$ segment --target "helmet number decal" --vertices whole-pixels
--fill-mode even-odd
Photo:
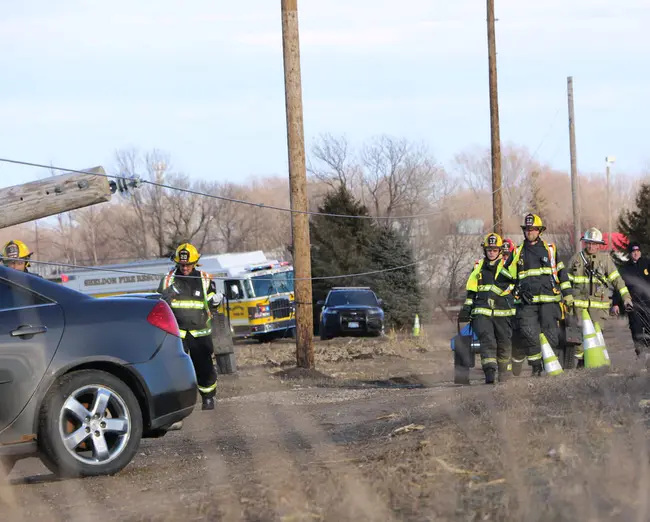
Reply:
[[[19,249],[18,245],[12,243],[6,246],[6,257],[9,258],[15,258],[15,259],[19,258]]]

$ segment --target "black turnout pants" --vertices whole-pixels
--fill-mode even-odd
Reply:
[[[517,312],[517,324],[519,331],[520,342],[515,343],[515,349],[513,353],[513,360],[523,360],[526,356],[530,362],[541,361],[541,354],[540,333],[543,333],[557,356],[559,345],[559,327],[558,322],[561,317],[561,310],[558,303],[521,304]]]
[[[210,398],[216,396],[216,391],[217,373],[213,363],[212,356],[214,350],[211,335],[195,337],[188,332],[183,340],[184,349],[191,357],[197,377],[199,392],[203,398]]]
[[[490,368],[501,371],[505,371],[510,361],[512,346],[511,342],[512,334],[512,317],[492,317],[481,315],[477,315],[472,318],[472,327],[480,341],[482,366],[484,370]]]
[[[635,351],[638,355],[649,352],[650,342],[650,312],[649,305],[646,303],[634,302],[634,309],[630,312],[628,312],[629,322],[629,327],[634,343]]]

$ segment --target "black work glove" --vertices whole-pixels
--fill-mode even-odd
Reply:
[[[166,301],[167,302],[171,301],[175,296],[179,294],[179,292],[174,285],[171,285],[171,286],[161,292],[162,299]]]
[[[471,318],[471,307],[465,306],[460,310],[458,317],[458,322],[464,322],[462,323],[470,322]]]

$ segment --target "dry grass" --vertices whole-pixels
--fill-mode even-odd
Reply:
[[[322,364],[340,363],[360,359],[369,359],[381,356],[389,356],[409,358],[415,353],[424,353],[430,349],[430,343],[428,338],[424,336],[414,339],[403,335],[399,335],[389,332],[386,336],[379,338],[365,338],[361,337],[339,338],[323,342],[317,340],[314,344],[315,361],[318,367]],[[295,344],[286,340],[267,344],[240,344],[236,346],[237,359],[239,367],[254,366],[263,366],[278,367],[295,365]]]
[[[394,448],[386,447],[368,448],[371,457],[365,468],[367,477],[374,482],[375,488],[391,499],[391,508],[404,520],[515,520],[519,521],[650,520],[648,454],[648,410],[642,402],[650,396],[650,380],[647,375],[601,376],[591,372],[555,379],[512,382],[490,394],[460,393],[442,409],[440,417],[421,414],[419,420],[427,429]]]
[[[318,371],[323,373],[292,371],[295,346],[287,342],[237,347],[242,376],[223,380],[217,417],[195,413],[183,431],[144,445],[136,461],[116,477],[0,488],[0,501],[14,520],[84,520],[97,513],[121,520],[167,520],[328,521],[448,521],[509,520],[529,522],[599,520],[650,521],[650,476],[648,456],[648,426],[650,422],[650,376],[628,369],[616,375],[583,370],[555,378],[522,377],[495,387],[479,385],[457,388],[447,384],[451,376],[450,331],[428,332],[418,340],[390,335],[383,339],[341,339],[315,344]],[[417,377],[428,389],[406,390],[359,390],[349,384],[355,379],[385,379],[397,382]],[[612,346],[621,362],[629,355]]]

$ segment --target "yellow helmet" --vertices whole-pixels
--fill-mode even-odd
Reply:
[[[534,227],[539,228],[540,233],[544,231],[547,228],[543,224],[542,219],[537,215],[532,213],[528,213],[524,219],[524,223],[521,227],[524,232],[527,228]]]
[[[486,235],[483,241],[482,246],[485,248],[503,248],[503,240],[498,234],[494,233],[489,233],[491,234]]]
[[[30,266],[28,261],[33,254],[29,249],[25,243],[19,240],[12,240],[5,244],[2,253],[3,261],[5,264],[13,260],[22,260],[26,262],[26,266]]]
[[[176,264],[197,264],[201,256],[196,248],[192,244],[188,243],[183,243],[176,249],[175,254],[173,259]]]

